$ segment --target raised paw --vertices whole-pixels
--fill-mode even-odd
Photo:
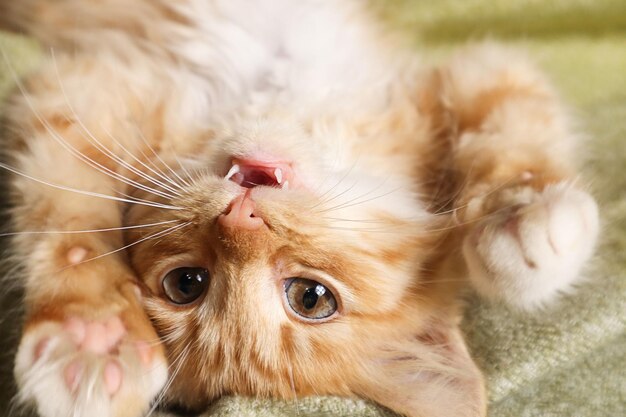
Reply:
[[[47,321],[28,327],[21,342],[16,361],[15,373],[20,389],[20,399],[25,402],[34,402],[40,415],[46,417],[88,416],[93,417],[139,417],[164,384],[167,372],[162,351],[150,344],[156,342],[133,337],[119,316],[115,315],[102,320],[89,321],[72,315],[62,322]]]
[[[521,308],[530,308],[548,303],[560,292],[567,291],[576,280],[583,265],[592,254],[598,231],[598,212],[596,204],[591,195],[563,183],[547,186],[541,193],[528,188],[513,191],[500,197],[500,207],[487,216],[474,227],[464,241],[463,250],[472,283],[480,293],[494,299],[502,299],[508,303]]]

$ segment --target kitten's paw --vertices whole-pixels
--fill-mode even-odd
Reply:
[[[119,316],[115,315],[99,321],[87,320],[73,316],[61,322],[45,321],[28,327],[22,339],[16,359],[15,375],[20,388],[19,395],[22,401],[35,403],[41,417],[138,417],[147,409],[151,401],[165,383],[167,371],[161,347],[153,345],[156,341],[136,338]]]
[[[529,188],[507,191],[497,197],[499,209],[477,225],[464,240],[463,250],[472,282],[480,293],[494,299],[501,299],[519,308],[530,308],[550,302],[561,291],[568,290],[577,277],[583,265],[592,254],[599,227],[597,204],[589,194],[562,183],[548,186],[540,193]]]

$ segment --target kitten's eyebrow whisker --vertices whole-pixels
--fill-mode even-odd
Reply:
[[[66,269],[70,268],[92,261],[105,257],[124,250],[143,242],[149,240],[159,237],[168,235],[180,229],[192,224],[192,222],[187,222],[180,224],[155,233],[142,238],[136,241],[111,251],[105,253],[82,261],[65,267],[56,272],[60,272]]]
[[[51,231],[47,230],[41,231],[30,231],[14,232],[0,233],[0,237],[23,235],[55,234],[76,234],[91,233],[106,232],[124,230],[144,228],[151,227],[178,222],[181,220],[169,220],[160,222],[143,224],[137,225],[116,227],[106,228],[90,229],[80,230],[59,230]]]

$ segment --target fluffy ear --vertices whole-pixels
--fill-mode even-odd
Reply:
[[[353,390],[359,395],[370,399],[408,417],[481,417],[486,415],[486,404],[484,384],[482,375],[470,357],[458,327],[454,325],[442,323],[435,323],[415,337],[408,337],[400,341],[386,343],[377,348],[367,360],[362,362],[361,374],[354,382]]]

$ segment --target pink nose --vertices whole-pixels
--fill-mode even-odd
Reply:
[[[249,196],[249,190],[232,200],[228,208],[225,213],[220,215],[218,219],[218,223],[225,227],[237,228],[249,230],[255,230],[263,226],[264,222],[262,218],[256,217],[254,213],[255,209],[255,203]]]

